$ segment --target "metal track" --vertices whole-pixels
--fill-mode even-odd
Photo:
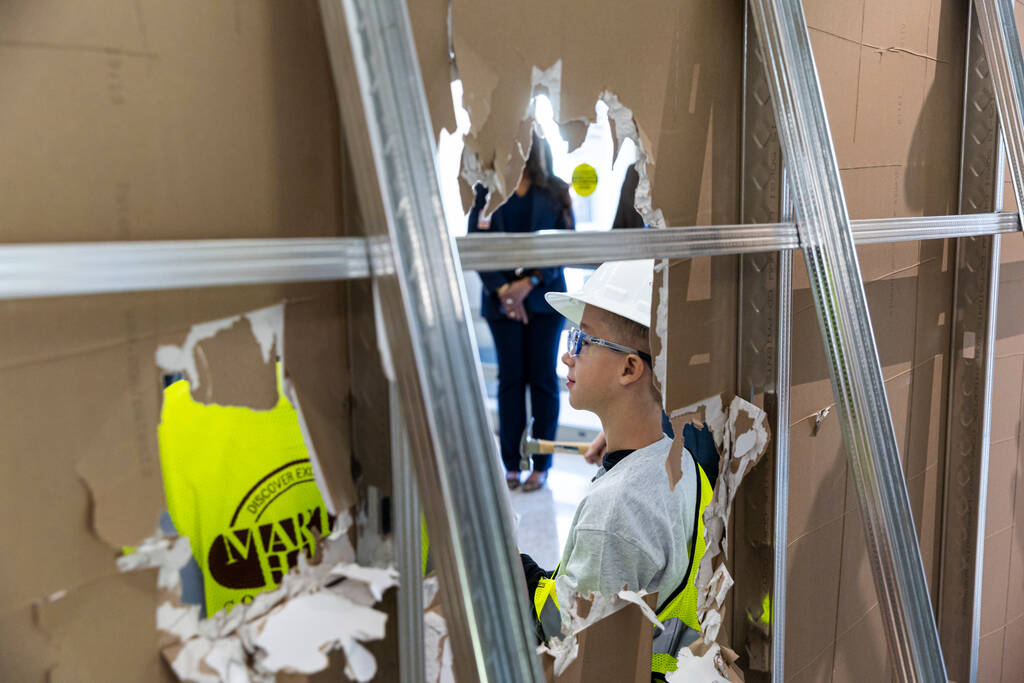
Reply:
[[[339,237],[244,240],[206,240],[0,245],[0,299],[59,296],[269,283],[357,279],[394,273],[390,242],[376,238]],[[795,223],[779,223],[573,233],[563,232],[463,236],[456,240],[463,270],[500,269],[528,266],[578,265],[639,258],[676,258],[773,252],[800,247]],[[988,213],[969,216],[936,216],[852,221],[855,243],[864,244],[1011,233],[1019,230],[1016,213]]]
[[[843,190],[805,20],[800,0],[752,0],[750,5],[761,44],[788,175],[792,183],[795,208],[804,255],[823,339],[847,453],[856,485],[874,577],[896,673],[902,680],[946,681],[945,669],[884,385]]]
[[[366,278],[370,273],[366,241],[361,238],[292,238],[294,239],[155,241],[149,242],[77,243],[0,246],[0,299],[90,294],[269,283]]]

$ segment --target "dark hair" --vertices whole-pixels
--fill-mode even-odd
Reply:
[[[530,153],[526,161],[524,173],[532,186],[552,197],[563,213],[563,218],[567,226],[573,226],[572,204],[568,184],[553,173],[553,157],[550,144],[533,130]]]
[[[649,336],[650,328],[635,321],[596,306],[602,313],[604,318],[615,334],[615,338],[611,340],[638,350],[650,355],[651,351]],[[647,370],[650,375],[650,394],[653,400],[660,405],[662,401],[661,393],[656,387],[652,364],[648,366]]]
[[[635,321],[607,310],[601,309],[607,322],[616,334],[616,339],[612,340],[650,355],[649,328]]]

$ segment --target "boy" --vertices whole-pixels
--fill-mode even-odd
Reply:
[[[548,293],[545,300],[575,326],[569,330],[568,348],[561,358],[567,364],[569,401],[574,408],[593,411],[601,419],[607,446],[599,469],[577,509],[559,565],[554,572],[544,572],[526,555],[521,558],[545,637],[558,634],[560,618],[550,602],[564,604],[571,593],[613,595],[624,588],[659,593],[659,618],[666,624],[655,640],[664,640],[660,651],[674,657],[686,626],[696,630],[696,563],[703,552],[703,526],[699,514],[710,499],[710,487],[688,451],[682,452],[682,479],[671,488],[666,463],[673,440],[663,434],[661,398],[654,385],[649,339],[653,260],[606,263],[599,268],[577,294]],[[655,654],[655,670],[675,669],[674,660],[659,667]]]

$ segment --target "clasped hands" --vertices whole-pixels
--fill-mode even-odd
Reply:
[[[504,284],[496,291],[509,319],[528,324],[528,318],[524,303],[525,299],[533,287],[528,278],[523,278]]]

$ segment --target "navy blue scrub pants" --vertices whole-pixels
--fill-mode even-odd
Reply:
[[[531,411],[534,421],[532,437],[553,440],[556,435],[559,411],[559,388],[556,368],[560,335],[564,324],[564,318],[558,314],[543,314],[529,313],[529,323],[525,324],[505,318],[487,320],[497,352],[499,373],[498,399],[499,433],[502,459],[507,471],[518,471],[520,459],[519,449],[521,437],[526,426],[526,386],[530,387]],[[551,466],[551,455],[533,455],[533,470],[546,471]]]

